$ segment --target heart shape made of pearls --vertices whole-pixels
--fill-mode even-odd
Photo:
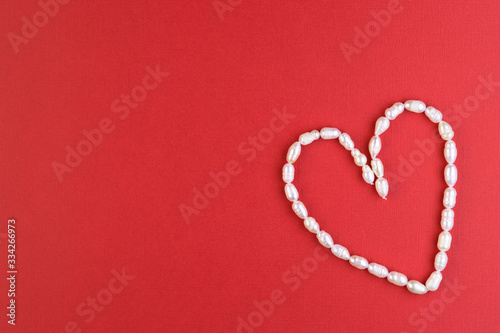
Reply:
[[[282,178],[286,184],[284,190],[287,199],[292,202],[292,209],[298,217],[304,220],[305,227],[317,236],[319,243],[325,247],[330,249],[335,256],[341,259],[349,261],[352,266],[362,270],[367,269],[369,273],[380,278],[386,278],[390,282],[398,286],[406,286],[409,291],[415,294],[421,294],[437,290],[442,280],[442,272],[449,261],[446,252],[450,249],[452,237],[450,231],[454,224],[454,209],[457,193],[453,187],[457,181],[457,169],[454,163],[457,156],[456,143],[452,140],[454,133],[450,125],[442,120],[443,116],[441,112],[432,106],[427,107],[422,101],[410,100],[403,103],[397,103],[385,110],[385,116],[377,119],[375,127],[375,134],[369,142],[369,150],[371,158],[371,168],[367,163],[367,157],[354,147],[354,143],[348,134],[332,127],[327,127],[300,135],[299,140],[291,145],[286,156],[287,161],[282,170]],[[441,226],[443,230],[439,235],[437,246],[439,250],[435,257],[434,265],[435,271],[431,273],[425,284],[415,280],[410,280],[402,273],[395,271],[390,271],[384,266],[374,262],[370,262],[362,256],[351,255],[347,248],[339,244],[335,244],[330,234],[320,228],[318,223],[314,218],[309,216],[306,207],[299,199],[298,189],[292,184],[295,174],[295,169],[293,163],[297,161],[303,147],[319,139],[330,140],[337,139],[344,148],[350,151],[356,165],[362,168],[362,176],[365,182],[375,186],[377,192],[385,200],[389,189],[388,181],[384,178],[384,168],[381,160],[377,158],[382,146],[380,135],[388,129],[392,121],[405,110],[417,113],[424,113],[434,123],[438,124],[439,133],[444,142],[444,156],[447,162],[444,172],[445,183],[449,186],[444,190],[443,204],[444,208],[441,215]]]

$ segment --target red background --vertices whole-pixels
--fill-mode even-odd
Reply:
[[[480,85],[480,76],[500,82],[500,3],[496,1],[401,1],[392,19],[346,60],[340,43],[355,45],[356,28],[375,27],[372,13],[388,9],[388,1],[311,2],[287,1],[260,2],[236,1],[220,18],[211,0],[202,1],[68,2],[16,53],[7,34],[22,35],[23,16],[31,20],[40,8],[36,1],[4,1],[0,13],[0,83],[1,221],[2,267],[7,269],[6,232],[8,218],[17,219],[17,325],[12,327],[2,312],[2,331],[61,333],[71,321],[83,332],[236,332],[242,321],[254,320],[254,326],[239,330],[245,332],[500,332],[499,244],[499,82],[490,92]],[[305,131],[332,125],[350,134],[359,149],[366,154],[376,119],[394,102],[417,98],[441,110],[454,129],[458,152],[458,198],[453,239],[443,283],[437,291],[418,296],[354,268],[330,254],[327,260],[312,259],[319,243],[305,229],[284,196],[281,170],[288,147]],[[401,178],[390,182],[389,201],[384,201],[361,179],[361,171],[340,144],[320,141],[306,148],[297,164],[297,188],[310,213],[335,240],[355,253],[422,281],[432,272],[444,189],[442,141],[427,156],[415,141],[429,139],[437,129],[424,115],[403,113],[382,136],[383,149],[380,155],[387,171]],[[67,144],[74,149],[85,138],[81,131],[94,129],[107,117],[115,127],[60,183],[51,163],[64,163]],[[194,191],[211,182],[210,172],[220,172],[234,159],[240,172],[204,208],[184,220],[179,205],[193,206]],[[146,66],[171,73],[123,120],[110,108],[114,100],[129,94],[147,75]],[[77,306],[100,293],[123,267],[134,279],[88,323],[76,312]],[[296,116],[269,138],[274,110]],[[276,298],[283,302],[259,317],[254,303]],[[476,89],[491,96],[465,110],[463,104],[474,100]],[[8,304],[6,279],[2,279],[0,290],[2,309]],[[250,150],[250,140],[260,134],[266,143]],[[417,161],[408,173],[397,169],[412,158]],[[292,273],[293,266],[305,264],[311,273]],[[316,254],[322,257],[329,251],[320,247]],[[452,291],[446,283],[460,285]]]

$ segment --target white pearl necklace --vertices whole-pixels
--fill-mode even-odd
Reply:
[[[438,289],[442,279],[442,273],[448,262],[446,251],[450,249],[452,237],[450,231],[454,224],[454,213],[452,209],[455,205],[457,192],[453,187],[457,181],[457,169],[454,163],[457,156],[456,144],[452,140],[454,133],[450,125],[442,120],[442,112],[431,106],[427,107],[422,101],[410,100],[403,103],[396,103],[385,111],[385,117],[381,117],[376,121],[375,132],[369,143],[369,150],[371,158],[371,167],[367,164],[367,157],[354,147],[354,143],[347,133],[343,133],[336,128],[326,127],[320,131],[314,130],[300,135],[298,142],[294,142],[289,148],[286,158],[288,163],[283,166],[282,177],[285,184],[285,194],[288,200],[292,202],[292,209],[298,217],[304,220],[305,227],[311,232],[317,235],[318,242],[325,247],[330,249],[335,256],[344,260],[349,260],[350,264],[359,269],[367,269],[369,273],[380,278],[386,278],[390,282],[399,286],[406,286],[409,291],[416,294],[424,294],[428,291],[434,291]],[[376,158],[381,149],[381,142],[380,135],[388,129],[391,121],[401,114],[405,109],[415,113],[424,113],[432,122],[437,123],[440,136],[445,140],[444,155],[447,162],[444,172],[445,182],[449,187],[444,190],[443,204],[445,208],[441,215],[441,226],[443,230],[439,235],[437,246],[439,251],[435,257],[434,265],[435,271],[430,275],[425,284],[415,280],[409,280],[403,273],[388,270],[385,266],[374,262],[370,263],[363,257],[356,255],[351,255],[344,246],[334,243],[330,234],[320,228],[316,220],[309,216],[305,205],[299,200],[299,194],[296,188],[292,183],[295,175],[295,169],[293,164],[299,157],[302,147],[307,145],[320,138],[326,140],[337,139],[344,148],[350,151],[356,165],[362,167],[362,178],[369,184],[373,185],[376,175],[375,188],[379,195],[385,200],[390,186],[384,177],[384,168],[381,160]]]

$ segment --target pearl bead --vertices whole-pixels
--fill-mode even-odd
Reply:
[[[334,244],[332,237],[326,232],[324,231],[320,231],[317,235],[318,240],[320,243],[322,245],[327,248],[331,248]]]
[[[388,273],[389,273],[387,268],[385,266],[375,263],[370,263],[368,266],[368,272],[380,278],[384,278],[387,277]]]
[[[348,250],[344,247],[338,244],[336,244],[332,246],[331,250],[334,255],[339,258],[345,260],[349,260],[350,256],[350,254]]]
[[[439,235],[438,242],[437,246],[440,251],[447,251],[450,249],[451,245],[452,238],[451,234],[447,231],[442,231]]]
[[[413,112],[420,113],[424,112],[426,108],[426,104],[421,101],[415,100],[407,100],[404,105],[406,110]]]
[[[362,176],[366,183],[373,185],[375,178],[374,172],[372,170],[368,165],[364,165],[362,168]]]
[[[445,183],[446,181],[447,185],[451,187],[455,185],[456,184],[458,175],[456,166],[453,164],[448,164],[445,168],[444,173]]]
[[[293,165],[289,163],[285,164],[282,170],[282,176],[283,180],[285,183],[289,183],[293,181],[294,177],[295,169]]]
[[[353,156],[355,164],[359,166],[362,166],[366,164],[367,160],[366,156],[359,151],[358,149],[354,149],[351,151],[351,155]]]
[[[442,119],[443,116],[441,112],[433,107],[431,106],[430,106],[425,109],[425,113],[428,118],[433,122],[436,123],[438,123],[443,120]]]
[[[301,145],[307,145],[318,139],[319,139],[320,135],[318,131],[316,130],[313,131],[304,133],[303,134],[299,136],[299,141]]]
[[[441,121],[438,126],[439,134],[441,135],[442,139],[447,141],[452,139],[454,135],[454,133],[451,127],[447,122],[443,121]]]
[[[317,234],[319,231],[319,225],[314,218],[310,217],[306,217],[304,220],[304,225],[306,228],[306,229],[315,234]]]
[[[425,285],[418,281],[414,280],[410,280],[407,284],[407,289],[411,292],[417,294],[424,294],[428,291]]]
[[[401,286],[405,286],[408,282],[408,281],[407,277],[403,274],[395,271],[392,271],[388,274],[387,279],[388,281],[396,285]]]
[[[376,136],[373,136],[370,141],[369,144],[369,151],[372,158],[373,160],[377,156],[381,149],[382,145],[380,137]]]
[[[443,271],[446,266],[448,261],[448,257],[446,253],[442,251],[435,256],[434,266],[437,271]]]
[[[320,134],[321,138],[324,139],[328,140],[329,139],[334,139],[338,138],[341,133],[339,129],[335,128],[326,127],[321,129]]]
[[[294,201],[298,200],[299,196],[299,194],[296,188],[293,184],[289,183],[288,182],[285,186],[284,191],[285,189],[285,194],[288,200],[293,202]]]
[[[456,199],[457,193],[455,189],[451,187],[449,187],[444,191],[443,204],[446,208],[452,208],[454,207],[456,203]]]
[[[368,266],[368,262],[365,258],[360,256],[354,255],[349,258],[349,261],[351,265],[359,269],[366,269]]]
[[[426,287],[429,291],[433,291],[437,290],[442,280],[442,273],[439,271],[434,271],[429,277],[426,282]]]
[[[389,127],[390,125],[390,121],[388,118],[384,117],[381,117],[377,119],[375,127],[375,135],[380,135],[386,131]]]
[[[379,178],[384,176],[384,168],[382,163],[380,159],[376,158],[374,159],[372,159],[371,163],[372,169],[376,176]]]
[[[375,183],[375,187],[378,194],[385,200],[388,193],[389,187],[387,180],[384,178],[378,178]]]
[[[350,150],[354,149],[354,143],[350,137],[347,133],[342,133],[341,135],[340,133],[339,140],[340,144],[346,149],[350,151]]]
[[[404,111],[404,106],[402,103],[398,102],[396,103],[385,111],[385,117],[390,120],[393,120]]]
[[[457,150],[455,142],[451,140],[450,140],[445,143],[444,155],[447,162],[451,164],[452,163],[454,163],[457,157]]]
[[[299,218],[305,219],[308,215],[307,209],[306,208],[304,204],[300,201],[296,201],[292,203],[292,208],[293,210]]]
[[[290,147],[288,151],[287,156],[286,158],[289,163],[294,163],[298,158],[301,152],[301,144],[298,142],[294,142]]]
[[[454,211],[451,209],[445,209],[442,211],[441,218],[441,226],[444,231],[448,231],[452,229],[454,225]]]

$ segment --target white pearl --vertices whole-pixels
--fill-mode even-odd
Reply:
[[[426,107],[425,103],[421,102],[423,101],[413,100],[407,100],[404,105],[406,110],[418,113],[421,113],[425,111]]]
[[[452,139],[454,135],[454,133],[451,127],[447,122],[443,121],[441,121],[438,126],[439,134],[441,135],[442,139],[447,141]]]
[[[367,160],[366,156],[359,151],[358,149],[354,149],[351,151],[351,155],[353,156],[355,164],[359,166],[362,166],[366,164]]]
[[[341,133],[339,129],[335,128],[326,127],[321,129],[320,135],[322,139],[334,139],[338,138]]]
[[[348,260],[350,258],[350,254],[348,250],[344,247],[338,244],[336,244],[332,246],[331,250],[334,255],[339,258],[344,260]]]
[[[299,140],[300,144],[305,145],[307,145],[318,139],[319,139],[320,135],[318,131],[316,129],[315,131],[303,133],[303,134],[299,136]]]
[[[371,163],[372,169],[376,176],[379,178],[384,176],[384,168],[382,163],[380,159],[376,158],[374,159],[372,159]]]
[[[445,145],[444,154],[445,158],[448,163],[454,163],[457,157],[457,150],[455,142],[451,140],[450,140],[445,143]]]
[[[445,209],[442,211],[441,218],[441,226],[444,231],[448,231],[452,229],[454,225],[454,211],[451,209]]]
[[[428,291],[425,285],[418,281],[414,280],[410,280],[407,284],[407,289],[411,292],[417,294],[424,294]]]
[[[446,266],[448,261],[448,257],[446,253],[442,251],[435,256],[434,266],[437,271],[443,271]]]
[[[305,219],[308,215],[307,209],[306,208],[304,204],[300,201],[296,201],[292,203],[292,208],[293,210],[299,218]]]
[[[346,149],[350,151],[350,150],[354,149],[354,143],[350,137],[347,133],[342,133],[341,135],[340,133],[339,140],[340,144]]]
[[[389,186],[387,180],[384,178],[378,178],[375,183],[375,187],[377,192],[382,198],[386,199],[387,193],[388,195]]]
[[[458,175],[456,166],[453,164],[448,164],[445,168],[444,173],[445,183],[446,181],[447,185],[451,187],[455,185],[457,181],[457,177]]]
[[[435,108],[431,106],[430,106],[425,109],[425,113],[428,118],[433,122],[436,123],[438,123],[443,120],[442,119],[443,116],[441,112]]]
[[[368,266],[368,262],[365,258],[360,256],[354,255],[349,258],[349,261],[351,265],[359,269],[366,269]]]
[[[396,285],[401,286],[405,286],[408,282],[408,281],[407,277],[403,274],[395,271],[392,271],[388,274],[387,279],[388,281]]]
[[[372,170],[368,165],[364,165],[362,168],[362,176],[366,183],[373,185],[375,178],[374,172]]]
[[[447,231],[442,231],[439,235],[438,242],[437,246],[440,251],[447,251],[450,249],[451,245],[452,238],[451,234]]]
[[[368,272],[380,278],[383,278],[387,277],[388,273],[389,273],[387,268],[385,266],[375,263],[370,263],[368,267]]]
[[[389,127],[390,125],[390,121],[388,118],[384,117],[381,117],[377,119],[375,127],[375,135],[380,135],[386,131]]]
[[[380,137],[376,136],[373,136],[370,141],[369,144],[369,151],[372,158],[373,160],[377,156],[381,149],[382,145]]]
[[[404,111],[404,106],[402,103],[398,102],[396,103],[385,111],[385,117],[390,120],[393,120]]]
[[[298,158],[301,152],[301,144],[298,142],[294,142],[290,147],[288,151],[287,156],[286,158],[289,163],[294,163]]]
[[[289,183],[288,182],[285,186],[284,191],[285,189],[285,194],[288,200],[293,202],[294,201],[298,200],[299,196],[299,194],[296,188],[293,184]]]
[[[437,290],[442,280],[442,273],[439,271],[434,271],[429,277],[426,282],[426,286],[429,291],[433,291]]]
[[[455,189],[451,187],[449,187],[444,191],[443,204],[446,208],[452,208],[454,207],[456,203],[456,199],[457,193]]]
[[[317,235],[318,241],[319,239],[320,244],[327,248],[331,248],[334,244],[332,237],[326,232],[324,231],[320,231]]]
[[[285,183],[289,183],[293,181],[294,177],[295,169],[293,165],[289,163],[285,164],[282,170],[282,176],[283,180]]]
[[[317,234],[319,231],[319,225],[314,218],[310,217],[306,217],[304,220],[304,225],[306,228],[306,229],[315,234]]]

